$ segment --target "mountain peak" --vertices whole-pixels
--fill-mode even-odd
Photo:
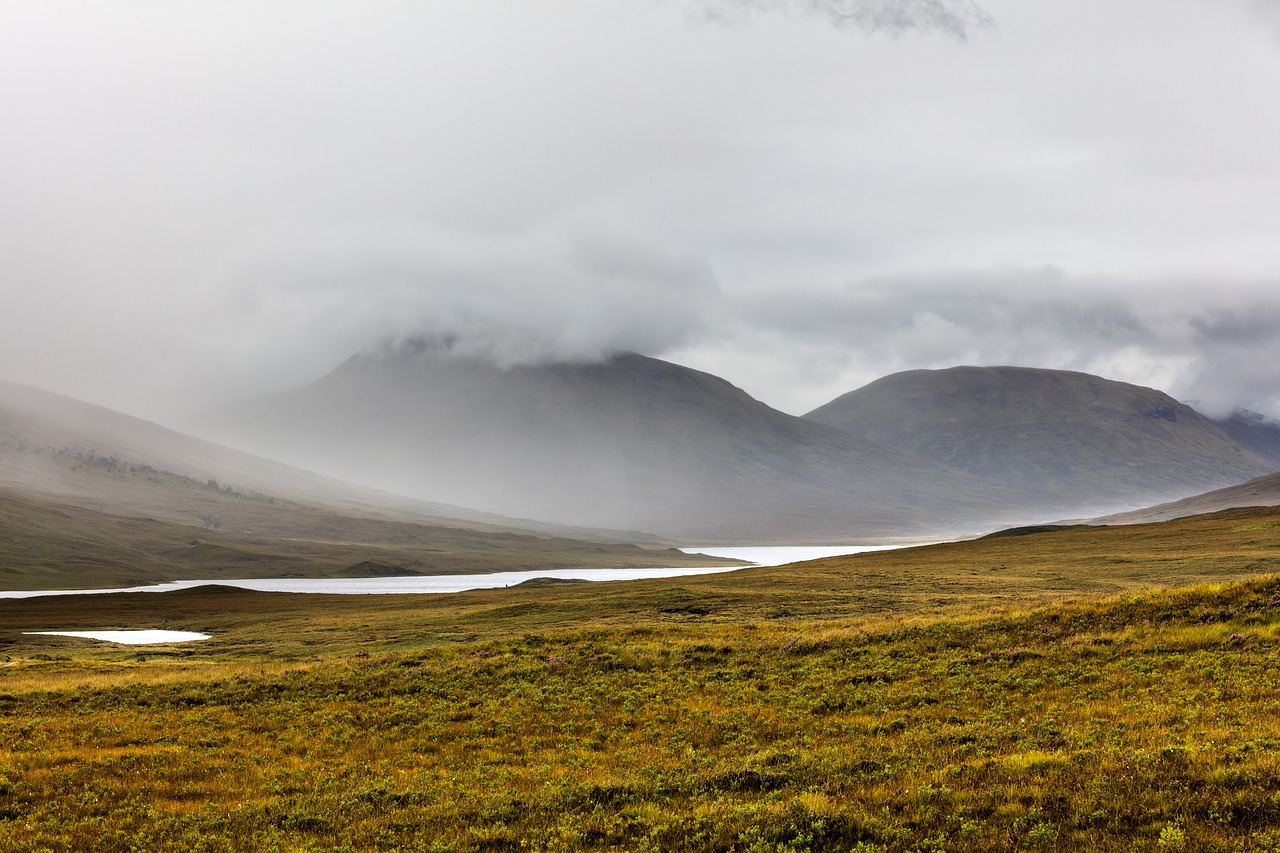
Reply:
[[[1010,487],[1039,502],[1054,495],[1064,508],[1086,502],[1163,500],[1238,482],[1269,471],[1268,460],[1241,446],[1200,413],[1157,390],[1077,372],[1036,368],[963,366],[941,370],[913,370],[884,377],[808,413],[804,418],[907,451]]]

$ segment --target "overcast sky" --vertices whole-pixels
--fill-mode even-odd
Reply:
[[[354,352],[403,335],[447,335],[504,363],[588,357],[626,348],[715,372],[775,407],[798,414],[894,370],[962,364],[1018,364],[1083,370],[1159,387],[1214,411],[1238,405],[1280,416],[1280,0],[710,0],[205,1],[0,1],[0,376],[159,419],[316,379]]]

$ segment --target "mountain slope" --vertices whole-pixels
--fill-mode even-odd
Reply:
[[[1269,460],[1276,469],[1280,470],[1280,422],[1255,412],[1243,409],[1237,409],[1230,416],[1214,421],[1225,433],[1242,446]]]
[[[567,528],[558,536],[545,535],[553,528],[360,488],[202,441],[119,413],[25,387],[0,383],[0,589],[115,586],[163,580],[293,575],[314,577],[373,572],[433,574],[562,567],[681,566],[726,563],[666,549],[641,548],[614,540],[570,538]]]
[[[444,524],[481,530],[518,531],[610,542],[639,542],[634,531],[584,530],[501,516],[468,508],[416,499],[349,483],[226,447],[124,414],[31,387],[0,381],[0,482],[60,498],[70,498],[111,511],[131,510],[186,519],[193,517],[189,507],[174,495],[196,490],[207,500],[255,491],[265,497],[293,500],[338,511],[406,521]]]
[[[1168,499],[1240,482],[1276,469],[1269,460],[1241,446],[1205,417],[1158,391],[1075,372],[1012,367],[958,367],[944,370],[914,370],[885,377],[810,412],[805,418],[910,452],[1013,489],[1029,504],[1048,512],[1077,513],[1090,506],[1100,511]]]
[[[224,408],[207,415],[192,429],[219,441],[379,488],[503,513],[590,526],[643,529],[687,541],[818,541],[967,529],[1012,509],[999,491],[924,459],[775,411],[718,377],[639,355],[621,355],[597,364],[500,367],[428,349],[356,356],[321,380],[292,392]]]
[[[1141,509],[1092,519],[1090,523],[1103,524],[1132,524],[1153,522],[1244,507],[1280,506],[1280,472],[1257,478],[1244,483]]]

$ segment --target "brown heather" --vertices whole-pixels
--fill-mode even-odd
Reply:
[[[1280,510],[1254,508],[1131,528],[1074,528],[705,577],[636,583],[511,589],[435,597],[319,597],[204,589],[172,594],[10,600],[0,608],[0,851],[541,850],[839,851],[1144,850],[1265,851],[1280,848]],[[187,628],[216,634],[205,643],[130,649],[21,631],[91,626]]]

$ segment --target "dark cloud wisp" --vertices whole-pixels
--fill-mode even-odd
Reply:
[[[895,37],[911,32],[937,32],[962,41],[967,38],[971,29],[993,27],[994,19],[980,6],[971,0],[699,0],[693,4],[699,16],[708,21],[740,24],[760,13],[779,13],[817,17],[839,30],[873,34],[884,33]]]
[[[865,381],[900,370],[949,367],[960,364],[1032,366],[1082,371],[1162,389],[1216,416],[1240,406],[1274,416],[1280,415],[1280,284],[1258,282],[1132,281],[1070,276],[1056,269],[1046,269],[879,279],[855,283],[837,291],[797,289],[744,296],[728,308],[735,334],[746,340],[765,337],[786,347],[796,382],[805,379],[816,396],[808,401],[814,406]],[[849,388],[836,384],[848,376]]]

